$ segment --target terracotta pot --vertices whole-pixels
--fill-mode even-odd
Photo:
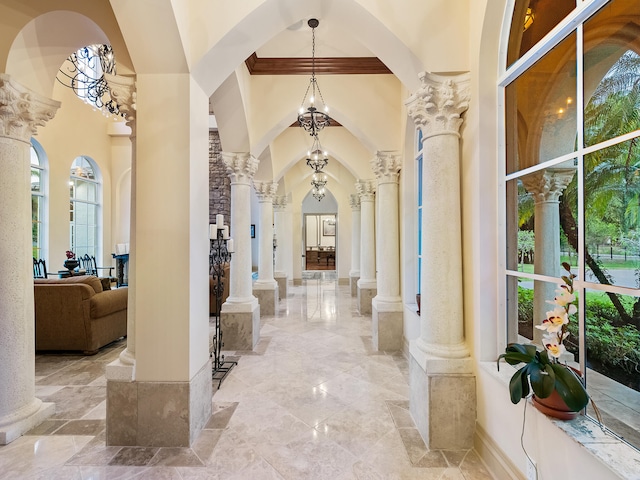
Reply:
[[[552,394],[546,398],[540,398],[535,395],[532,396],[533,405],[540,411],[548,416],[564,420],[573,420],[579,413],[570,409],[556,390],[553,390]]]

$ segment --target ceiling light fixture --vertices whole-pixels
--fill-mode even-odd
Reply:
[[[325,194],[325,190],[324,187],[320,187],[322,188],[314,188],[312,191],[312,193],[313,197],[320,201],[324,198]]]
[[[330,124],[330,118],[328,114],[328,107],[325,103],[315,76],[315,28],[320,24],[317,19],[313,18],[308,21],[309,26],[312,30],[312,76],[305,92],[299,112],[298,119],[299,125],[312,136],[316,136],[319,131]],[[305,103],[309,95],[308,104]]]
[[[328,180],[328,178],[326,174],[318,172],[316,172],[312,175],[312,179],[311,184],[315,189],[319,189],[325,186]]]
[[[328,153],[322,150],[322,147],[319,140],[319,136],[315,135],[311,149],[307,153],[307,157],[306,164],[316,172],[321,171],[328,163]]]

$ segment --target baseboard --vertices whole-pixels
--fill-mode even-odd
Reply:
[[[516,480],[527,480],[519,470],[504,453],[492,439],[488,436],[481,426],[476,423],[476,430],[474,440],[474,448],[477,454],[495,479]]]

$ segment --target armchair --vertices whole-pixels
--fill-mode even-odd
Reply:
[[[48,275],[45,259],[37,259],[33,256],[33,277],[36,278],[47,279]]]

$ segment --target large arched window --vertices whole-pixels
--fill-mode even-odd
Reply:
[[[79,156],[72,163],[70,174],[70,247],[77,256],[88,254],[94,256],[98,256],[98,251],[100,208],[100,202],[101,194],[100,190],[99,169],[93,160],[85,156]]]
[[[506,218],[506,311],[508,341],[541,343],[542,331],[535,329],[545,317],[562,276],[561,262],[567,262],[577,277],[575,283],[579,307],[570,324],[570,334],[565,343],[570,353],[563,359],[585,371],[588,393],[598,400],[606,424],[635,447],[640,447],[640,423],[632,413],[640,397],[640,3],[636,0],[525,0],[515,2],[505,73],[499,81],[504,95],[505,130],[504,211]]]
[[[31,139],[30,157],[31,169],[31,189],[32,211],[32,253],[34,258],[44,258],[45,227],[46,211],[47,166],[46,157],[40,144],[36,140]]]

